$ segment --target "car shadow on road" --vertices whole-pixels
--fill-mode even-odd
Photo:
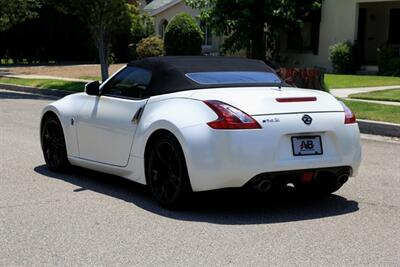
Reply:
[[[152,197],[147,187],[122,178],[75,167],[68,174],[60,174],[49,171],[45,165],[34,167],[34,171],[47,177],[62,180],[80,187],[73,192],[78,194],[84,190],[89,190],[123,200],[150,212],[166,217],[178,220],[204,222],[229,225],[268,224],[318,219],[352,213],[359,210],[357,202],[338,195],[332,195],[318,200],[314,199],[301,197],[295,193],[294,189],[288,188],[282,192],[268,195],[261,195],[242,189],[231,189],[200,193],[196,193],[184,208],[178,211],[167,210],[159,206]]]

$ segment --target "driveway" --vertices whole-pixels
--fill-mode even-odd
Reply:
[[[164,210],[156,204],[145,187],[120,178],[76,168],[65,174],[59,174],[48,171],[44,165],[40,149],[38,130],[40,111],[49,101],[43,97],[0,90],[0,266],[111,266],[254,266],[293,265],[322,266],[353,265],[394,266],[400,263],[400,160],[400,142],[391,139],[367,138],[362,140],[364,157],[359,176],[351,180],[336,194],[318,201],[300,198],[290,189],[279,195],[266,197],[249,194],[239,190],[229,190],[198,194],[188,208],[178,212]]]

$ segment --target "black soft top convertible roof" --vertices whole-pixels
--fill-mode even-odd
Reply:
[[[210,88],[253,86],[271,86],[271,84],[236,84],[203,85],[195,82],[186,76],[187,73],[206,72],[218,72],[241,71],[266,72],[273,73],[276,72],[262,61],[249,59],[229,57],[195,56],[178,56],[174,57],[155,57],[134,61],[128,64],[128,66],[134,66],[143,68],[152,72],[152,77],[145,93],[151,96],[188,90]]]

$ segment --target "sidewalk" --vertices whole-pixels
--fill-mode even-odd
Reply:
[[[30,65],[10,66],[8,65],[0,66],[0,76],[7,75],[37,75],[41,76],[44,75],[54,77],[62,77],[80,79],[89,79],[81,77],[101,77],[100,64],[80,64],[74,65],[66,64],[62,65],[54,64],[46,64],[44,65]],[[109,70],[110,74],[114,73],[126,65],[124,62],[120,64],[114,64],[110,65]]]
[[[330,90],[330,93],[337,97],[343,98],[347,98],[348,96],[352,94],[369,92],[374,91],[379,91],[391,89],[399,89],[400,87],[400,85],[394,85],[396,86],[391,86],[373,87],[369,87],[353,88],[333,89]]]
[[[371,100],[361,99],[346,98],[344,98],[348,101],[363,102],[379,104],[385,105],[389,105],[400,106],[400,102],[390,101]]]
[[[385,101],[371,100],[358,99],[348,98],[350,95],[358,93],[364,93],[374,91],[380,91],[392,89],[400,89],[400,85],[397,86],[392,86],[372,87],[352,88],[336,89],[332,89],[331,88],[330,93],[336,97],[352,101],[364,102],[388,105],[400,106],[400,102]]]
[[[90,82],[91,80],[80,79],[74,78],[61,77],[45,75],[39,75],[25,74],[11,75],[8,74],[4,75],[0,75],[0,77],[12,78],[29,79],[43,79],[56,80],[60,80],[76,82]]]

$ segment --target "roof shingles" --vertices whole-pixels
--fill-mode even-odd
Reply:
[[[144,10],[149,11],[147,12],[158,10],[156,9],[162,8],[162,7],[171,3],[176,0],[155,0],[153,1],[144,7]]]

